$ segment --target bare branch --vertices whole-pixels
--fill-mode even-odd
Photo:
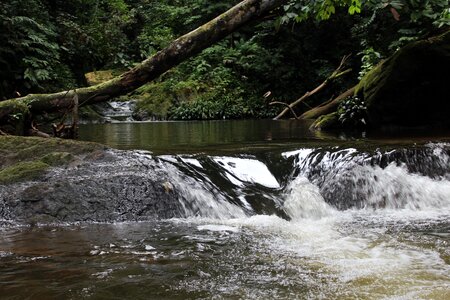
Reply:
[[[337,68],[330,76],[326,78],[324,82],[323,82],[313,90],[305,93],[304,95],[295,101],[290,104],[280,113],[273,119],[275,120],[279,119],[282,117],[289,111],[293,112],[293,108],[300,103],[304,101],[304,100],[317,93],[324,89],[329,83],[339,77],[351,72],[351,69],[347,69],[343,71],[342,70],[350,56],[350,53],[349,55],[345,55],[341,60],[340,64]]]
[[[275,101],[268,104],[271,105],[275,105],[277,104],[285,106],[289,109],[290,109],[295,118],[298,119],[298,117],[294,110],[293,109],[289,104],[283,102]]]

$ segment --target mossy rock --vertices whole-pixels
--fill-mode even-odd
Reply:
[[[65,152],[52,152],[42,157],[41,161],[51,166],[58,166],[67,164],[74,160],[76,158],[71,153]]]
[[[28,161],[26,162],[20,162],[4,169],[0,171],[0,184],[4,184],[9,183],[20,181],[31,180],[36,179],[42,175],[50,166],[42,161]]]
[[[329,114],[320,116],[311,126],[310,128],[313,130],[328,130],[338,128],[342,127],[341,126],[341,122],[340,124],[337,112],[336,112]]]
[[[358,85],[355,94],[363,97],[367,107],[368,118],[372,127],[378,127],[387,125],[410,126],[443,125],[450,125],[450,105],[448,89],[450,82],[450,31],[439,36],[411,43],[398,51],[388,59],[384,61],[365,76]]]
[[[23,137],[16,136],[0,136],[0,167],[8,165],[8,161],[15,162],[20,161],[41,159],[43,157],[53,152],[67,152],[75,155],[92,152],[96,150],[108,149],[106,146],[94,143],[71,140],[67,140],[56,138]]]
[[[136,119],[141,120],[154,119],[158,120],[162,120],[167,119],[168,111],[172,106],[176,97],[175,92],[169,89],[167,84],[158,82],[154,83],[147,84],[138,89],[131,94],[131,98],[136,99],[136,104],[133,115]]]
[[[34,179],[45,173],[49,168],[54,167],[67,165],[78,159],[77,156],[83,155],[83,157],[91,153],[102,152],[108,148],[99,144],[69,140],[65,140],[54,138],[49,138],[6,136],[0,136],[0,184],[5,184],[14,182]]]

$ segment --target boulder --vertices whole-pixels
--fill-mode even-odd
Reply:
[[[439,125],[450,126],[450,30],[442,35],[411,43],[399,50],[368,73],[361,81],[356,89],[355,94],[363,98],[367,106],[368,121],[372,128],[377,128],[394,125],[411,127],[420,126],[435,126]]]

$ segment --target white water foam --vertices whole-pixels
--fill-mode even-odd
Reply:
[[[444,178],[434,179],[417,174],[409,173],[405,166],[398,166],[393,163],[383,169],[377,166],[360,166],[356,167],[344,174],[337,175],[333,180],[337,183],[345,177],[347,184],[351,181],[353,190],[353,195],[363,195],[365,199],[363,199],[364,208],[374,208],[420,210],[432,210],[434,209],[450,211],[450,181]]]
[[[284,205],[284,209],[292,221],[308,218],[318,219],[330,215],[334,210],[324,200],[320,193],[318,187],[309,182],[307,178],[302,177],[298,177],[291,182],[287,188],[287,196]]]

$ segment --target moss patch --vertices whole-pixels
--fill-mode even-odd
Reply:
[[[42,157],[41,161],[51,166],[55,166],[64,165],[69,163],[75,159],[75,156],[70,153],[66,152],[52,152]]]
[[[31,161],[27,162],[20,162],[14,165],[0,171],[0,183],[10,183],[19,181],[30,180],[35,179],[42,175],[50,166],[42,161]]]
[[[338,119],[338,115],[336,111],[333,113],[321,116],[312,124],[310,128],[314,130],[323,130],[337,128],[341,126],[341,125]]]
[[[78,155],[91,153],[99,151],[103,152],[107,148],[99,144],[52,138],[47,139],[34,137],[0,136],[0,183],[9,183],[17,181],[33,179],[43,174],[48,168],[58,166],[66,165],[76,160]]]
[[[166,119],[169,110],[172,106],[175,98],[176,98],[175,91],[171,90],[169,85],[165,83],[152,83],[143,86],[134,92],[130,97],[137,100],[134,114],[140,119],[146,119],[150,118],[159,119]]]
[[[104,70],[96,71],[88,73],[85,74],[85,77],[89,85],[92,86],[108,81],[120,75],[126,71],[127,70],[119,69],[111,69],[109,70]]]
[[[368,90],[381,84],[382,84],[382,80],[385,78],[384,74],[385,74],[390,70],[386,70],[386,68],[390,65],[388,59],[387,61],[383,61],[379,64],[376,66],[365,75],[358,84],[355,89],[355,96],[364,96],[364,92],[368,93]]]
[[[43,156],[53,151],[60,152],[68,152],[74,154],[79,154],[89,152],[100,149],[106,149],[107,147],[103,145],[94,143],[71,140],[67,140],[55,138],[24,137],[14,136],[0,136],[0,154],[7,155],[20,159],[34,158]]]
[[[28,114],[28,106],[24,103],[22,101],[12,100],[8,100],[4,101],[0,101],[0,109],[4,109],[9,108],[16,113],[21,113],[25,115],[27,112]]]

